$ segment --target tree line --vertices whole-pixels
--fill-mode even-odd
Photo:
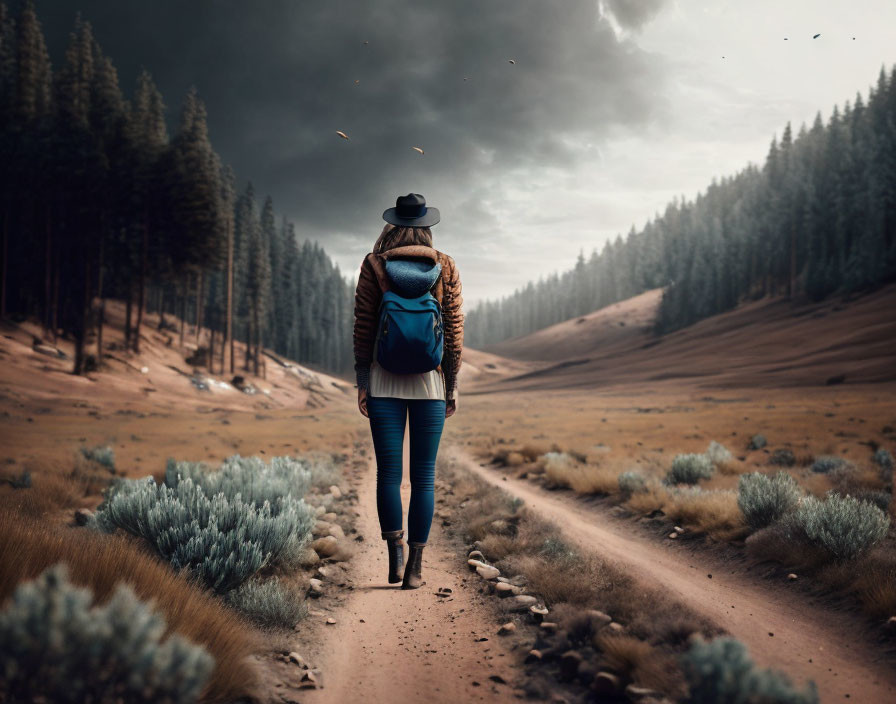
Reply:
[[[141,72],[129,101],[122,93],[113,61],[103,54],[89,23],[77,18],[61,67],[53,70],[33,1],[27,0],[15,17],[0,2],[0,232],[2,236],[0,276],[0,318],[39,318],[46,337],[55,341],[60,334],[75,343],[74,373],[82,373],[89,363],[102,363],[105,301],[112,298],[126,301],[125,345],[139,353],[145,311],[159,311],[159,328],[172,325],[164,315],[180,315],[180,346],[184,346],[185,320],[194,322],[197,346],[203,329],[209,330],[207,363],[211,371],[237,368],[234,339],[247,343],[241,368],[258,374],[263,346],[296,360],[336,372],[350,371],[353,286],[316,242],[298,243],[293,223],[277,218],[270,196],[260,206],[251,183],[238,191],[235,175],[214,150],[208,136],[206,108],[193,88],[184,100],[176,132],[169,136],[165,102],[148,71]],[[86,354],[85,345],[96,336],[96,356]]]
[[[485,301],[466,315],[466,343],[477,347],[519,336],[655,288],[664,288],[654,331],[669,332],[762,296],[784,296],[794,299],[820,300],[833,294],[853,294],[874,289],[896,278],[896,70],[882,68],[866,102],[858,92],[854,101],[835,106],[826,125],[819,111],[810,129],[803,123],[795,136],[788,122],[780,138],[774,136],[762,168],[752,164],[733,176],[716,180],[692,201],[676,198],[639,232],[633,226],[624,239],[619,235],[586,258],[581,252],[573,269],[544,277],[500,299]]]

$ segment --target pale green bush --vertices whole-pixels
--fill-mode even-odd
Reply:
[[[709,479],[714,472],[712,462],[705,454],[679,454],[674,457],[671,467],[666,476],[666,481],[671,484],[695,484],[701,479]]]
[[[109,446],[96,446],[91,448],[85,447],[81,447],[80,452],[87,460],[95,462],[105,467],[111,471],[115,469],[114,450]]]
[[[698,639],[683,657],[683,667],[690,689],[690,696],[685,700],[693,704],[817,704],[819,699],[815,683],[810,681],[804,691],[796,690],[785,674],[770,670],[757,668],[750,657],[745,645],[735,639],[725,637],[706,642]]]
[[[620,474],[618,478],[618,484],[620,493],[624,496],[630,496],[635,493],[641,492],[646,490],[646,478],[640,472],[632,471],[627,471]]]
[[[733,460],[733,455],[725,446],[715,441],[711,441],[705,453],[710,462],[714,465],[726,463]]]
[[[866,501],[861,501],[851,496],[829,492],[824,501],[811,497],[805,497],[800,503],[794,515],[790,528],[801,532],[806,538],[827,550],[836,559],[843,560],[857,557],[885,537],[889,528],[890,519],[883,511],[873,504]]]
[[[170,487],[176,487],[181,480],[189,478],[208,496],[223,494],[231,500],[239,494],[244,502],[253,504],[259,508],[267,501],[273,505],[277,499],[291,496],[297,499],[303,498],[311,484],[311,472],[306,461],[286,456],[271,458],[270,463],[266,463],[258,456],[246,457],[235,455],[224,460],[219,469],[212,472],[204,463],[167,461],[165,483]]]
[[[11,702],[51,701],[66,704],[94,703],[111,704],[119,702],[155,704],[165,702],[187,703],[197,700],[214,667],[214,658],[204,649],[175,634],[163,640],[167,625],[161,615],[135,596],[131,588],[121,584],[105,604],[92,606],[93,596],[89,589],[75,587],[68,582],[66,565],[60,564],[48,569],[36,580],[20,584],[0,616],[0,699]]]
[[[541,456],[541,460],[546,471],[549,472],[552,470],[563,470],[579,464],[575,457],[571,454],[566,452],[560,452],[553,451],[545,453]]]
[[[748,525],[754,530],[759,530],[777,521],[795,508],[802,494],[795,480],[787,473],[782,471],[771,477],[757,472],[741,475],[738,485],[738,505]]]
[[[756,450],[764,448],[767,444],[767,440],[763,434],[757,434],[752,437],[748,446],[748,450]]]
[[[842,468],[849,463],[844,459],[836,456],[817,456],[810,468],[812,472],[826,474]]]
[[[307,608],[304,597],[297,589],[281,582],[277,577],[265,580],[253,579],[228,593],[225,598],[228,604],[242,613],[254,622],[263,627],[271,627],[292,628],[307,615]]]
[[[159,485],[151,477],[138,480],[126,480],[116,484],[96,512],[96,526],[110,532],[118,528],[147,539],[175,568],[188,568],[207,586],[221,594],[239,586],[266,565],[283,562],[292,563],[296,555],[310,539],[314,518],[312,510],[305,502],[288,494],[258,505],[243,500],[239,491],[231,497],[222,492],[210,496],[190,478],[180,478],[174,487]],[[248,483],[250,497],[257,498],[267,492],[263,487]]]

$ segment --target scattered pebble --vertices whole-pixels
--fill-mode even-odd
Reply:
[[[600,696],[612,696],[620,690],[621,684],[619,677],[613,673],[602,671],[595,676],[592,687],[595,692]]]
[[[503,624],[502,624],[498,630],[498,635],[506,635],[512,633],[516,631],[516,625],[512,622],[508,622]]]
[[[294,663],[300,667],[300,668],[307,669],[308,665],[301,655],[297,652],[290,652],[288,655],[288,660]]]
[[[334,618],[330,617],[329,616],[326,620],[326,623],[330,625],[336,624],[336,620]]]
[[[787,579],[791,581],[797,580],[798,578],[796,574],[792,573],[791,573],[787,575]]]
[[[500,571],[495,567],[488,565],[482,565],[482,564],[476,567],[476,571],[479,575],[485,579],[490,580],[496,579],[500,575]]]

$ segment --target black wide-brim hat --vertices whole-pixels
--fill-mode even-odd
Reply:
[[[405,227],[429,227],[436,224],[440,221],[440,213],[438,209],[433,207],[427,207],[424,196],[412,193],[405,196],[399,196],[396,201],[396,207],[390,208],[384,211],[383,218],[387,223]]]

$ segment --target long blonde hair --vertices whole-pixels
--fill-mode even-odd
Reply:
[[[410,245],[423,245],[433,247],[431,228],[427,227],[407,227],[394,225],[387,222],[375,243],[372,251],[377,254],[399,246]]]

